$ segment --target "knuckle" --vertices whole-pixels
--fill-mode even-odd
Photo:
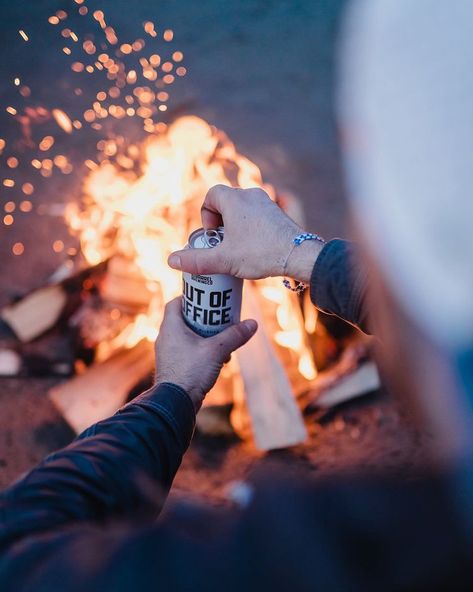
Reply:
[[[224,197],[227,199],[228,195],[230,195],[232,191],[232,188],[227,186],[223,184],[217,184],[210,188],[207,194],[208,199],[209,198],[219,198]]]

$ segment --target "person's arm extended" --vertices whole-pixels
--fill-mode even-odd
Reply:
[[[91,427],[66,448],[48,457],[27,475],[3,493],[0,499],[0,553],[5,554],[11,546],[25,538],[44,533],[82,521],[91,522],[104,522],[113,518],[127,519],[133,517],[152,519],[156,517],[192,436],[195,418],[194,406],[188,395],[178,386],[167,383],[153,388],[110,418]],[[148,495],[151,489],[155,495],[154,501]]]
[[[156,346],[156,385],[110,418],[92,426],[66,448],[48,457],[28,474],[0,495],[0,590],[11,590],[14,583],[21,590],[20,582],[42,568],[42,562],[53,562],[66,542],[74,546],[75,540],[83,540],[83,531],[90,531],[84,540],[94,548],[101,545],[100,528],[111,522],[128,521],[150,524],[157,516],[192,436],[196,413],[206,393],[214,384],[223,365],[233,351],[250,339],[257,327],[255,321],[243,321],[206,340],[192,332],[183,322],[180,297],[167,305]],[[74,553],[69,546],[69,554],[60,567],[63,571]]]

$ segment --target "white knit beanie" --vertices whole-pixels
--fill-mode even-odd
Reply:
[[[460,349],[473,344],[473,0],[355,0],[347,15],[342,36],[338,109],[343,139],[348,188],[355,216],[394,293],[410,316],[436,341],[451,349]]]

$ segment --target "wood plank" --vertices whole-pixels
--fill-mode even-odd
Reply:
[[[104,300],[115,304],[121,306],[138,309],[146,309],[148,306],[153,294],[148,288],[147,281],[134,261],[125,258],[117,255],[110,259],[107,269],[106,275],[101,288],[101,295]]]
[[[304,442],[308,436],[301,412],[295,401],[289,381],[283,366],[277,357],[264,325],[260,302],[254,285],[250,282],[246,282],[244,292],[242,318],[253,318],[258,322],[259,328],[255,336],[243,347],[237,351],[236,355],[245,387],[246,401],[251,418],[253,435],[257,448],[263,451],[289,447]]]
[[[54,404],[74,431],[78,434],[91,425],[114,414],[126,401],[132,388],[152,372],[154,361],[153,345],[144,339],[133,348],[120,351],[104,362],[95,364],[80,375],[50,390],[48,394]]]
[[[24,342],[28,342],[40,335],[50,328],[56,323],[65,307],[67,302],[67,295],[65,290],[62,285],[56,285],[54,286],[46,286],[31,293],[18,302],[4,308],[1,312],[1,318],[8,324],[20,341]]]
[[[0,340],[5,335],[5,324],[13,334],[15,338],[23,343],[27,343],[35,339],[53,327],[59,320],[72,314],[83,302],[81,295],[88,293],[84,286],[84,280],[90,280],[90,288],[97,285],[106,270],[107,262],[105,261],[97,265],[74,271],[70,266],[62,266],[49,278],[45,284],[32,290],[19,300],[3,308],[0,312]]]
[[[374,391],[380,388],[381,384],[377,366],[372,360],[361,365],[351,373],[340,378],[340,380],[325,390],[315,399],[311,405],[320,408],[329,408],[355,398]]]

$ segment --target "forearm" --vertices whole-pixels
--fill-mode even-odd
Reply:
[[[322,311],[333,314],[358,327],[365,332],[369,332],[368,313],[366,302],[366,297],[368,281],[368,271],[366,266],[355,256],[353,244],[339,239],[335,239],[326,244],[316,257],[310,279],[311,300]]]
[[[195,416],[192,403],[184,391],[173,385],[161,385],[150,390],[112,417],[91,427],[69,446],[47,458],[20,481],[4,492],[0,499],[0,548],[35,532],[45,532],[82,520],[100,523],[113,517],[127,517],[137,514],[155,517],[159,509],[157,499],[152,501],[144,483],[161,491],[160,501],[163,501],[192,436]]]

